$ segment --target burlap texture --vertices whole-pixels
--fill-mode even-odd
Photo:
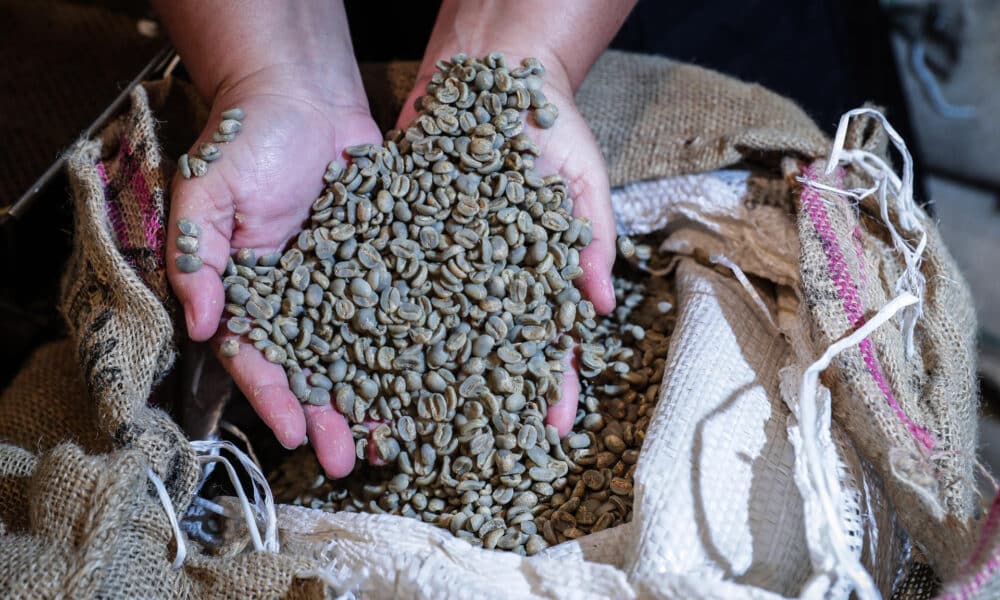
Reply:
[[[996,495],[983,523],[982,529],[959,573],[945,588],[938,600],[967,600],[971,598],[987,598],[991,599],[1000,597],[1000,534],[1000,490]]]
[[[16,445],[4,443],[0,445],[0,536],[9,531],[17,531],[26,528],[28,523],[28,515],[25,508],[29,503],[28,484],[31,473],[35,470],[37,463],[36,457],[30,452]]]
[[[0,421],[3,425],[3,441],[33,452],[45,451],[65,441],[75,442],[92,453],[103,453],[112,450],[110,439],[95,429],[97,419],[96,404],[81,401],[66,391],[86,390],[78,363],[76,346],[69,340],[62,340],[39,348],[25,364],[21,371],[0,398]],[[39,397],[47,399],[44,418],[36,411],[27,411],[24,407],[33,405]]]
[[[855,442],[880,473],[901,523],[924,552],[940,578],[953,577],[971,542],[975,494],[972,457],[976,446],[977,387],[975,381],[975,317],[969,289],[930,219],[920,211],[919,217],[929,236],[921,269],[927,283],[922,316],[917,323],[915,356],[907,358],[899,319],[886,323],[860,345],[837,356],[823,380],[833,390],[833,417],[845,425]],[[902,272],[902,261],[892,246],[876,200],[870,197],[857,205],[838,195],[804,186],[799,211],[802,289],[821,348],[853,331],[896,295],[895,284]],[[804,171],[807,180],[837,187],[862,187],[850,172],[823,176],[826,163],[820,160]]]

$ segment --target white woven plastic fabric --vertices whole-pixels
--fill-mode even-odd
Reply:
[[[673,266],[679,311],[659,399],[638,463],[633,522],[551,548],[532,558],[474,548],[441,529],[402,517],[324,512],[287,506],[278,507],[278,520],[282,551],[322,557],[324,580],[340,594],[366,598],[718,598],[847,597],[849,593],[823,546],[830,526],[845,532],[853,554],[868,570],[882,594],[889,595],[905,543],[899,536],[875,480],[835,422],[824,444],[841,488],[835,496],[840,521],[830,525],[815,515],[815,498],[802,502],[802,465],[792,441],[802,436],[788,406],[794,406],[793,381],[815,357],[797,301],[798,245],[791,208],[748,202],[747,172],[724,172],[637,183],[613,193],[620,233],[643,233],[665,228],[670,234],[664,246],[680,256]],[[738,272],[773,282],[777,293],[757,295],[745,280],[686,258],[697,250]]]

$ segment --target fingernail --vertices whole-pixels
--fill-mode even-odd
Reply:
[[[288,440],[292,440],[294,437],[294,431],[291,429],[283,429],[280,434],[276,430],[275,434],[278,441],[281,446],[287,450],[293,450],[299,446],[285,441]]]

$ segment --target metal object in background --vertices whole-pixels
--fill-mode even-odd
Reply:
[[[156,54],[88,128],[84,130],[78,138],[90,138],[105,125],[107,121],[119,111],[128,98],[132,90],[144,81],[161,72],[168,70],[176,54],[171,45],[167,44]],[[16,219],[24,215],[47,185],[65,167],[65,156],[61,155],[57,161],[53,163],[29,189],[23,193],[15,203],[4,211],[0,208],[0,224],[11,219]]]

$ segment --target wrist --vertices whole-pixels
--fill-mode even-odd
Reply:
[[[218,0],[207,8],[202,0],[155,0],[156,5],[200,94],[210,103],[239,89],[257,88],[298,94],[306,90],[311,96],[339,103],[354,103],[365,98],[354,55],[342,2],[331,0],[300,0],[293,3],[281,3],[268,0]]]
[[[305,100],[318,106],[345,108],[358,108],[368,113],[368,103],[356,66],[352,72],[337,73],[330,70],[329,65],[316,65],[305,63],[275,63],[220,73],[214,84],[214,90],[208,99],[213,106],[217,104],[222,111],[231,104],[238,104],[249,97],[267,95],[291,97]]]

